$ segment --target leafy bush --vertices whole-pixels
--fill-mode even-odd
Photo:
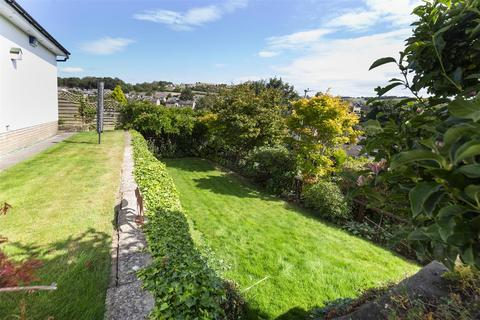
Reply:
[[[222,281],[208,265],[206,260],[197,249],[191,237],[189,230],[189,225],[183,211],[173,180],[169,177],[165,165],[156,159],[148,149],[147,141],[137,132],[132,132],[133,139],[132,143],[135,163],[134,175],[146,202],[148,220],[144,228],[148,244],[153,260],[150,266],[140,271],[139,276],[143,280],[145,288],[152,292],[155,298],[156,304],[151,316],[160,319],[216,319],[225,318],[225,310],[236,315],[238,311],[236,300],[232,302],[234,306],[228,304],[232,296],[227,300],[227,289],[230,290],[228,285]]]
[[[412,86],[416,91],[425,88],[431,93],[438,96],[451,96],[460,92],[463,88],[472,87],[478,84],[480,69],[480,49],[480,30],[478,26],[480,17],[480,0],[460,0],[452,1],[427,1],[413,11],[418,18],[413,35],[408,39],[405,54],[408,65],[414,72]]]
[[[159,155],[163,157],[173,157],[197,155],[205,143],[206,135],[206,127],[198,119],[195,111],[190,108],[170,108],[163,106],[158,106],[149,102],[141,101],[136,101],[123,106],[121,113],[121,118],[124,129],[134,129],[141,133],[146,139],[153,142]]]
[[[126,105],[128,102],[128,101],[120,85],[116,85],[114,89],[111,93],[110,96],[113,100],[117,102],[122,106]]]
[[[279,146],[274,147],[263,147],[257,148],[247,157],[244,169],[245,174],[256,182],[264,186],[267,190],[276,194],[283,194],[289,192],[293,187],[296,168],[295,159],[285,147]]]
[[[342,190],[342,191],[347,192],[352,191],[357,187],[357,183],[358,177],[362,175],[367,169],[367,165],[372,162],[366,157],[347,157],[345,160],[335,173],[333,177],[334,181],[338,183]]]
[[[379,243],[385,244],[392,239],[392,234],[388,230],[391,228],[387,225],[385,225],[381,228],[372,226],[372,225],[366,222],[358,222],[353,220],[345,223],[346,224],[342,227],[350,233],[367,239]]]
[[[335,221],[344,220],[350,217],[350,208],[349,204],[345,198],[337,184],[333,182],[321,180],[316,183],[308,187],[302,194],[306,206],[315,210],[323,217]]]
[[[204,117],[205,123],[209,127],[210,143],[216,154],[225,153],[229,161],[237,164],[256,147],[279,144],[284,138],[286,133],[285,122],[283,114],[285,108],[282,104],[282,91],[278,89],[265,87],[256,90],[255,86],[247,83],[230,87],[211,98],[209,113]]]
[[[376,184],[381,183],[385,194],[401,194],[404,203],[410,203],[409,217],[411,223],[404,231],[404,237],[409,241],[421,260],[437,259],[452,269],[458,259],[468,265],[480,267],[480,166],[480,82],[478,61],[480,0],[459,0],[455,1],[427,1],[413,11],[420,19],[415,24],[414,36],[407,40],[407,46],[398,60],[391,57],[382,58],[373,63],[371,69],[387,63],[396,63],[404,79],[392,79],[386,87],[376,89],[379,97],[397,86],[404,86],[418,98],[400,102],[396,114],[391,114],[385,123],[371,121],[368,126],[375,127],[376,134],[367,138],[366,148],[372,150],[376,146],[382,146],[376,157],[385,156],[387,169],[372,180]],[[420,90],[426,90],[433,95],[426,99],[417,97]],[[368,191],[365,195],[374,195],[379,199],[384,195]],[[412,83],[407,79],[411,73],[416,73]],[[394,199],[388,198],[383,201],[392,203]]]

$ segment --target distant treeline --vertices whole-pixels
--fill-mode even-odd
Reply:
[[[58,85],[62,87],[86,89],[96,89],[98,81],[104,81],[106,89],[114,90],[112,89],[119,84],[124,92],[145,92],[147,95],[159,91],[172,91],[171,87],[167,89],[167,87],[173,85],[173,83],[168,81],[160,81],[146,82],[134,84],[128,83],[118,78],[104,77],[82,77],[84,78],[72,77],[64,78],[58,77]],[[205,92],[218,92],[223,88],[228,86],[225,84],[212,84],[198,83],[190,87],[191,90]],[[173,91],[181,92],[182,88],[178,85]]]
[[[105,87],[107,89],[113,90],[116,85],[120,85],[124,92],[129,92],[133,91],[138,92],[147,92],[164,91],[168,85],[172,85],[172,82],[164,81],[160,81],[148,82],[133,84],[127,83],[122,80],[118,78],[104,77],[82,77],[84,78],[72,77],[64,78],[58,77],[58,86],[72,88],[89,89],[93,89],[97,88],[97,83],[100,81],[104,81]]]

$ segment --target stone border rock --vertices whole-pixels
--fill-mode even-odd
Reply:
[[[153,296],[147,291],[142,289],[142,282],[136,277],[136,271],[148,265],[151,261],[151,256],[146,251],[146,240],[141,227],[136,221],[137,213],[137,199],[135,193],[136,185],[133,174],[134,165],[130,132],[125,132],[125,145],[119,203],[116,208],[116,214],[115,221],[116,229],[113,236],[112,247],[112,268],[110,285],[107,291],[105,320],[137,320],[147,318],[154,305]]]
[[[405,279],[386,293],[374,301],[366,303],[353,312],[347,315],[340,317],[334,319],[339,320],[381,320],[389,318],[385,306],[391,303],[390,297],[397,295],[407,295],[412,299],[422,298],[426,301],[433,299],[437,299],[441,297],[447,296],[449,291],[447,281],[441,277],[448,269],[442,264],[434,260],[414,275]]]

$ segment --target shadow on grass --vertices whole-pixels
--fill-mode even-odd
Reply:
[[[196,184],[195,186],[201,189],[209,190],[210,191],[219,194],[238,197],[241,198],[262,198],[262,194],[258,191],[252,188],[241,183],[233,174],[227,173],[219,176],[217,175],[211,175],[203,178],[193,179]]]
[[[276,320],[305,320],[317,319],[319,320],[324,318],[315,316],[319,307],[315,307],[310,309],[311,310],[306,310],[300,307],[293,307],[284,313],[274,318]],[[255,308],[253,308],[247,304],[246,309],[246,319],[254,320],[265,319],[273,319],[269,315]],[[274,299],[274,297],[271,298]]]
[[[209,161],[199,158],[161,158],[160,161],[165,163],[169,167],[185,171],[194,172],[207,172],[216,170],[215,166]]]
[[[110,245],[111,235],[102,232],[98,232],[94,229],[89,229],[76,236],[71,236],[64,240],[45,245],[27,244],[16,242],[8,242],[9,247],[16,253],[9,256],[15,260],[32,259],[38,259],[43,263],[42,267],[35,272],[39,280],[31,284],[49,285],[53,283],[57,284],[58,289],[54,291],[40,291],[32,293],[25,292],[15,293],[0,293],[0,319],[17,319],[20,313],[20,305],[25,302],[27,319],[46,319],[50,317],[57,319],[102,319],[104,312],[104,302],[109,279],[110,261]]]
[[[85,141],[69,140],[66,140],[62,141],[63,143],[70,144],[85,144],[94,145],[98,145],[98,141]]]

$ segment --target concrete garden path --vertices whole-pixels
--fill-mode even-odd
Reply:
[[[32,145],[9,153],[5,155],[0,155],[0,172],[37,154],[58,143],[68,138],[75,133],[69,132],[64,132],[56,135],[50,138],[43,140]]]
[[[146,318],[154,305],[154,300],[151,294],[141,288],[142,282],[136,277],[136,272],[150,263],[151,259],[150,255],[145,251],[146,245],[146,241],[139,224],[137,220],[137,199],[135,193],[136,185],[133,174],[133,170],[134,166],[130,134],[126,131],[126,139],[123,164],[122,169],[122,179],[120,189],[120,200],[116,212],[116,231],[114,234],[112,244],[112,269],[111,280],[106,299],[106,310],[105,319],[124,320],[137,320]]]

